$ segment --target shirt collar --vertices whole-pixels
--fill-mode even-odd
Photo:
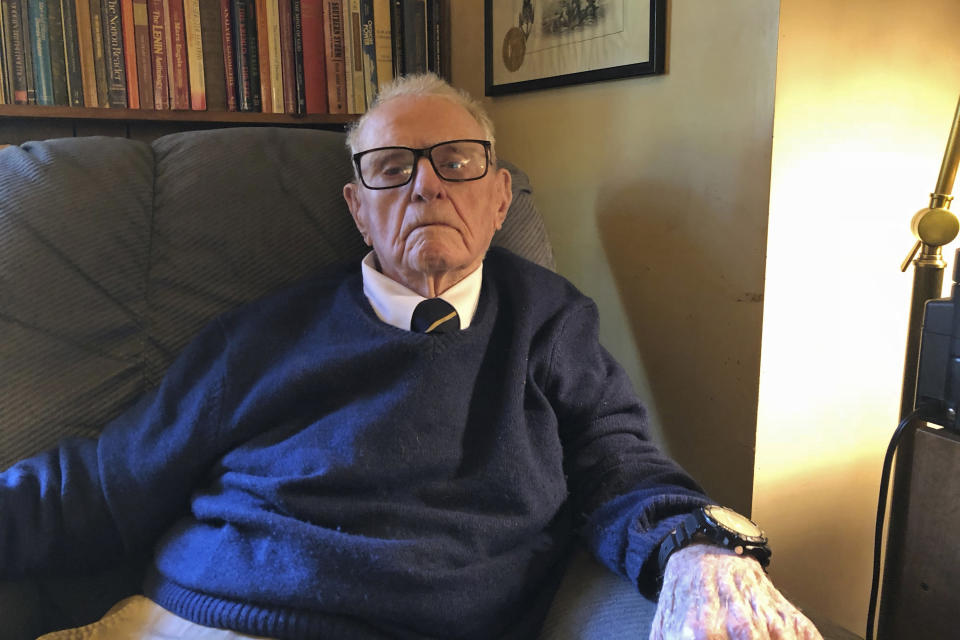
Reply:
[[[378,317],[384,322],[400,329],[409,330],[413,312],[416,306],[426,298],[381,273],[377,268],[375,252],[370,251],[361,263],[364,293]],[[461,330],[468,328],[472,320],[478,304],[481,287],[483,267],[482,263],[477,269],[465,278],[438,296],[453,306],[459,315]]]

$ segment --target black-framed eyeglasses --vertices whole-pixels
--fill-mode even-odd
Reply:
[[[437,175],[444,180],[452,182],[461,182],[481,179],[487,174],[490,161],[491,142],[486,140],[463,139],[446,141],[424,148],[412,148],[400,146],[392,146],[370,149],[352,155],[361,183],[368,189],[388,189],[406,185],[414,178],[420,158],[424,157],[428,159]]]

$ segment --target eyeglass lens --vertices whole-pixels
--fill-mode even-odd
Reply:
[[[485,174],[487,166],[486,150],[483,144],[473,141],[453,141],[436,146],[425,152],[432,162],[434,168],[440,177],[447,180],[460,181],[479,179]],[[370,188],[381,188],[399,186],[407,183],[411,179],[417,158],[415,152],[409,149],[397,148],[373,149],[360,157],[360,169],[363,180]]]

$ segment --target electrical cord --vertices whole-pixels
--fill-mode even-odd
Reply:
[[[874,627],[880,583],[881,547],[886,511],[887,493],[893,458],[907,426],[922,415],[921,409],[915,409],[902,420],[896,429],[889,444],[885,456],[881,476],[876,525],[873,573],[868,612],[866,635],[866,640],[875,640],[875,631]]]

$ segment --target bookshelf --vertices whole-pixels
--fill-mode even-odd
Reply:
[[[73,119],[134,122],[145,121],[232,124],[257,125],[329,126],[333,128],[339,128],[360,116],[352,114],[324,114],[299,116],[287,114],[248,112],[157,110],[23,105],[0,105],[0,118],[35,119]]]

